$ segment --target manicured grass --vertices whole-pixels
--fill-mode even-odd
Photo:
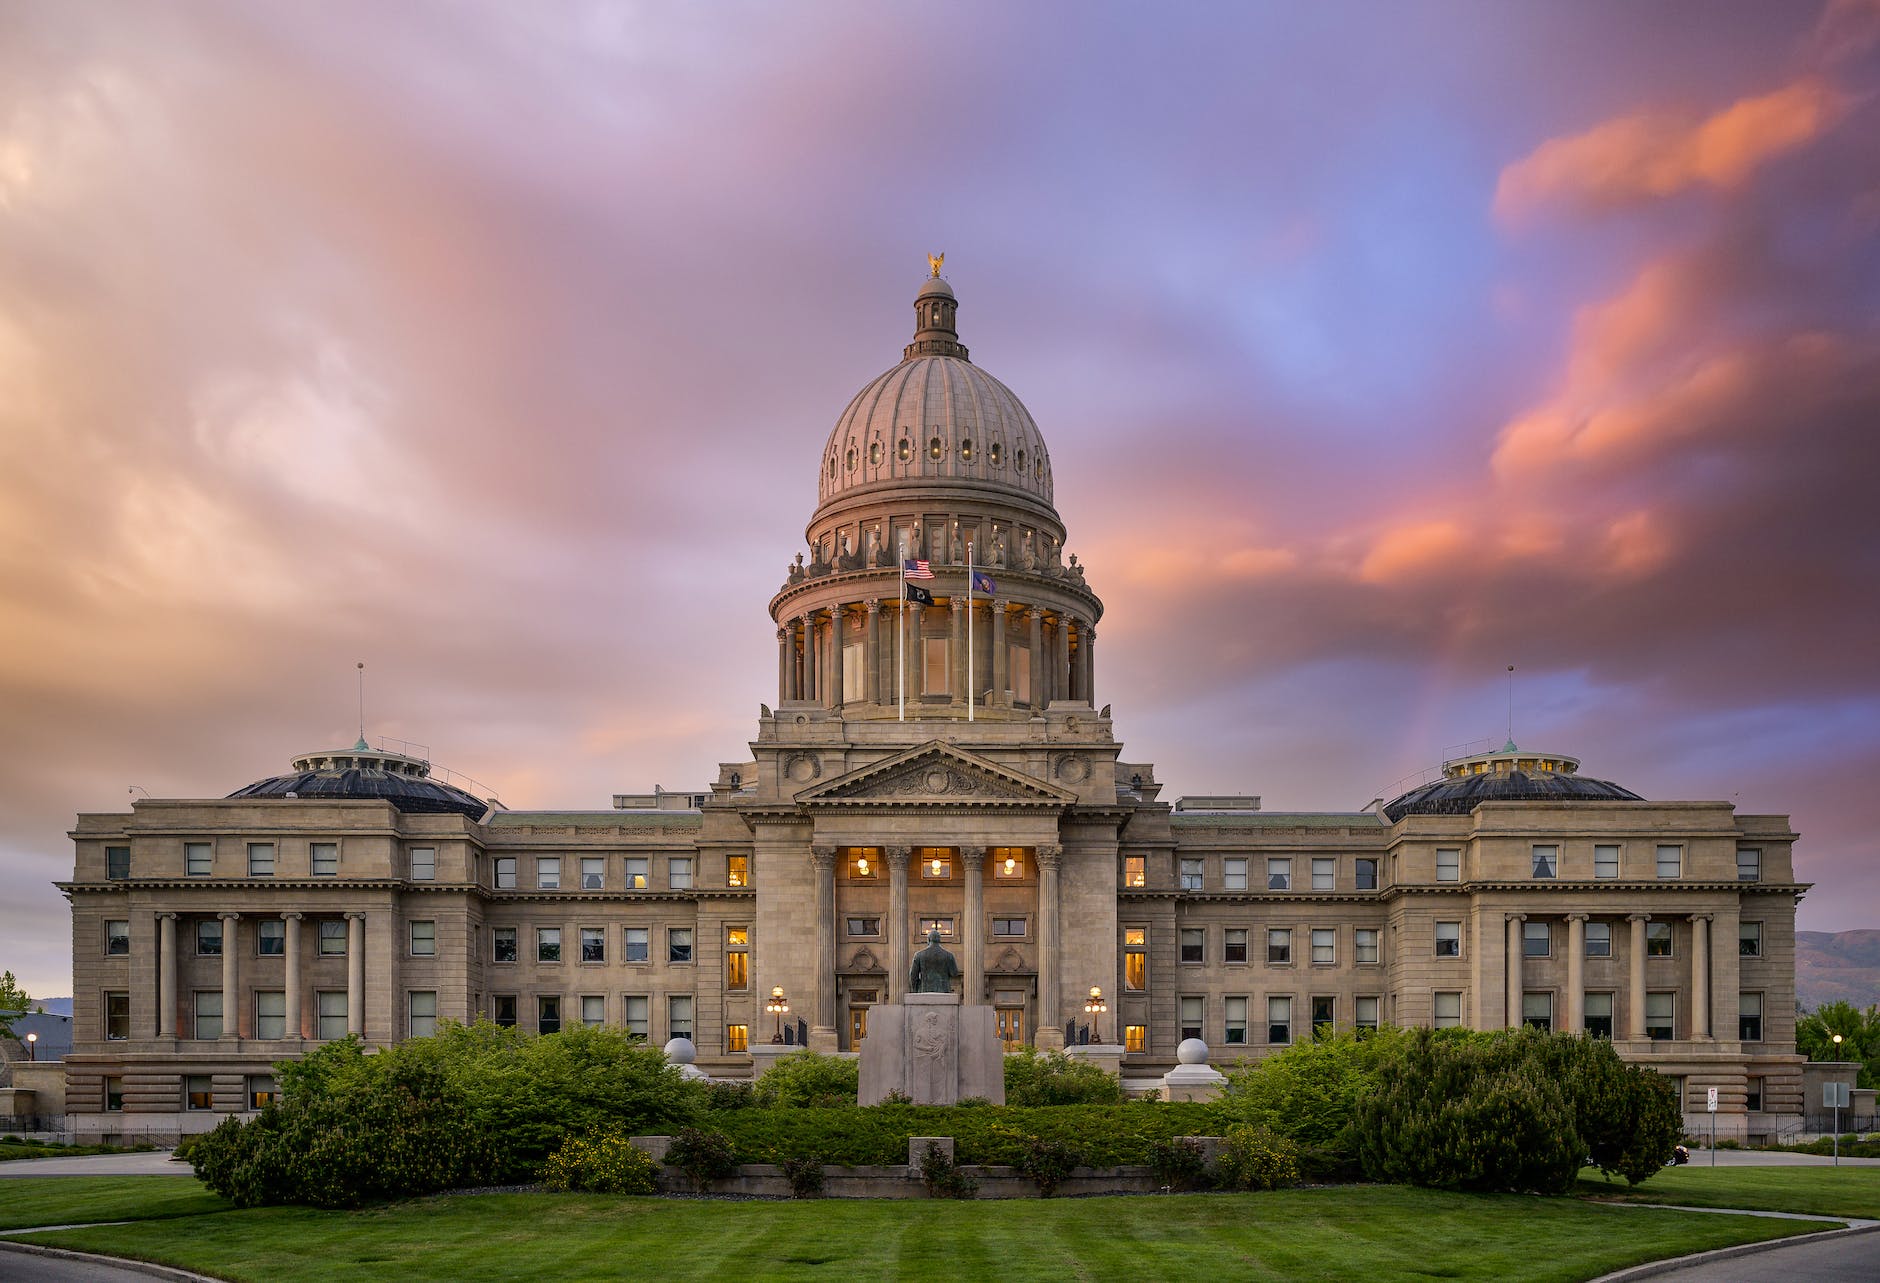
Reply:
[[[278,1283],[460,1280],[661,1279],[997,1278],[1059,1282],[1067,1278],[1362,1280],[1384,1278],[1579,1281],[1624,1266],[1698,1250],[1792,1235],[1808,1229],[1793,1222],[1597,1205],[1570,1199],[1454,1195],[1396,1187],[1362,1186],[1262,1194],[981,1202],[731,1202],[536,1194],[444,1196],[351,1213],[274,1207],[34,1237],[38,1241],[184,1266],[233,1280]]]
[[[1630,1188],[1621,1180],[1609,1184],[1590,1171],[1584,1173],[1576,1192],[1588,1196],[1638,1202],[1819,1214],[1880,1219],[1880,1167],[1707,1167],[1695,1158],[1690,1166],[1663,1170],[1639,1186]]]
[[[176,1175],[31,1177],[0,1179],[0,1230],[43,1225],[185,1216],[224,1210],[230,1205],[206,1190],[194,1177],[186,1172]]]

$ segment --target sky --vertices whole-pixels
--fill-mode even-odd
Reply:
[[[1513,735],[1655,799],[1717,799],[1794,818],[1804,929],[1880,927],[1880,830],[1865,810],[1880,748],[1880,3],[948,4],[122,3],[13,0],[0,11],[0,961],[38,995],[69,993],[68,833],[77,812],[123,811],[135,796],[217,797],[357,735],[356,662],[367,663],[366,731],[413,741],[517,808],[606,808],[614,791],[698,787],[745,753],[777,671],[767,603],[803,542],[823,439],[854,391],[900,358],[929,252],[944,252],[972,357],[1024,398],[1049,444],[1068,541],[1106,605],[1096,677],[1130,761],[1154,762],[1165,793],[1257,792],[1269,810],[1353,809],[1406,788],[1461,745],[1487,739]]]

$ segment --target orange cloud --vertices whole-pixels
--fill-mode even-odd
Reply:
[[[1433,520],[1388,531],[1375,542],[1359,566],[1359,579],[1369,583],[1384,583],[1418,575],[1435,569],[1461,555],[1469,543],[1466,533],[1457,523],[1446,520]]]

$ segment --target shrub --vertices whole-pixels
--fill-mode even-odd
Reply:
[[[717,1080],[704,1084],[705,1107],[712,1112],[719,1112],[752,1107],[755,1103],[753,1086],[750,1082]]]
[[[783,1159],[780,1165],[794,1198],[811,1198],[820,1196],[824,1192],[825,1182],[824,1165],[818,1157],[792,1157]]]
[[[929,1144],[922,1153],[919,1165],[924,1186],[930,1197],[953,1199],[971,1199],[977,1195],[978,1181],[960,1170],[955,1160],[941,1146]]]
[[[1271,1190],[1300,1183],[1296,1148],[1291,1141],[1270,1128],[1255,1124],[1237,1124],[1227,1130],[1219,1160],[1220,1182],[1225,1188],[1241,1190]]]
[[[722,1132],[687,1126],[678,1132],[667,1152],[666,1163],[685,1173],[701,1191],[709,1188],[710,1183],[733,1174],[738,1168],[737,1156],[728,1137]]]
[[[1171,1190],[1178,1191],[1206,1188],[1208,1182],[1206,1153],[1202,1142],[1196,1137],[1176,1137],[1152,1142],[1149,1152],[1149,1162],[1156,1179]]]
[[[1027,1136],[1022,1138],[1019,1171],[1036,1184],[1042,1197],[1051,1197],[1063,1181],[1079,1163],[1079,1156],[1076,1150],[1064,1142],[1036,1136]]]
[[[806,1051],[781,1057],[757,1080],[753,1090],[753,1103],[766,1107],[824,1108],[857,1105],[859,1089],[859,1061],[852,1059]]]
[[[548,1158],[543,1167],[543,1181],[551,1190],[586,1191],[615,1194],[648,1195],[655,1193],[659,1164],[622,1134],[612,1132],[583,1137],[569,1137]]]
[[[1319,1155],[1319,1166],[1336,1170],[1356,1170],[1357,1138],[1352,1126],[1358,1101],[1372,1087],[1380,1066],[1397,1053],[1405,1035],[1391,1028],[1358,1035],[1355,1031],[1298,1043],[1255,1064],[1241,1063],[1229,1071],[1220,1106],[1221,1112],[1241,1122],[1266,1126]]]
[[[1052,1106],[1082,1104],[1121,1104],[1124,1098],[1120,1080],[1097,1066],[1070,1056],[1061,1050],[1039,1051],[1028,1046],[1005,1057],[1004,1075],[1007,1106]]]

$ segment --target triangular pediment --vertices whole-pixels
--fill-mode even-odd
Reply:
[[[1038,807],[1059,808],[1076,802],[1076,794],[936,740],[863,767],[796,794],[798,804],[815,807],[921,805],[983,807]]]

